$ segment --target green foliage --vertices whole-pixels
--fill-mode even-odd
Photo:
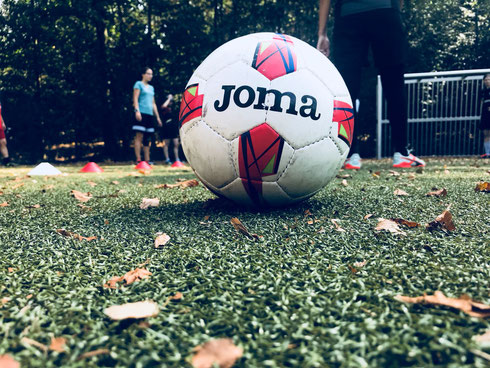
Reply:
[[[288,33],[315,45],[317,34],[317,1],[269,0],[248,1],[240,0],[187,1],[183,0],[56,0],[3,0],[0,5],[0,87],[5,118],[13,130],[9,133],[11,150],[27,161],[37,161],[45,155],[51,160],[56,153],[49,149],[55,144],[76,142],[74,159],[84,159],[81,143],[105,141],[105,156],[120,159],[129,153],[130,128],[132,117],[131,98],[132,86],[140,77],[140,69],[147,64],[156,71],[154,82],[158,104],[163,101],[167,93],[180,94],[193,71],[212,50],[230,39],[253,32],[270,31]],[[408,71],[415,72],[438,70],[467,69],[485,67],[490,59],[490,6],[487,1],[465,0],[438,1],[420,0],[406,0],[405,17],[412,51]],[[365,82],[363,94],[369,100],[374,94],[374,86]]]

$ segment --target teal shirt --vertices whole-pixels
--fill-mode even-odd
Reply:
[[[146,114],[153,116],[153,107],[154,91],[154,87],[149,84],[145,86],[142,81],[137,81],[134,85],[133,89],[139,89],[140,91],[138,100],[139,108],[140,112]]]

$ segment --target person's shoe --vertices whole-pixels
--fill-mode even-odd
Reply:
[[[16,167],[17,165],[17,164],[11,161],[8,162],[4,165],[7,167]]]
[[[399,152],[395,152],[393,158],[393,167],[398,168],[424,167],[426,165],[424,161],[410,153],[409,152],[408,156],[404,156]]]
[[[167,165],[172,165],[172,161],[170,159],[166,159],[164,164]]]
[[[148,164],[151,166],[155,165],[154,164],[154,162],[152,161],[148,161]]]
[[[360,155],[356,153],[355,153],[345,161],[343,169],[360,169],[362,165]]]

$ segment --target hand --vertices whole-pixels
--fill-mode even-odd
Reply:
[[[7,129],[6,125],[4,121],[2,121],[2,129],[5,131]]]
[[[160,118],[157,118],[157,122],[159,127],[162,127],[163,126],[162,122]]]
[[[142,117],[140,112],[138,111],[136,112],[135,113],[135,117],[138,122],[141,122],[142,121]]]
[[[172,94],[168,94],[167,97],[168,100],[172,100],[173,99],[173,95]]]
[[[317,47],[317,49],[321,52],[328,58],[330,55],[330,42],[329,38],[325,35],[321,35],[318,40]]]

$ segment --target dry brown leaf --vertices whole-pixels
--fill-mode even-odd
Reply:
[[[80,235],[66,230],[64,229],[57,229],[56,232],[63,236],[67,237],[71,237],[81,241],[82,240],[90,241],[95,240],[98,238],[96,236],[86,237]]]
[[[15,360],[14,358],[7,354],[2,354],[4,355],[0,355],[0,367],[3,368],[20,368],[20,363]]]
[[[77,359],[77,360],[81,360],[83,359],[92,357],[104,354],[108,354],[111,352],[107,349],[99,349],[95,350],[81,354]]]
[[[490,183],[488,182],[478,182],[475,188],[475,191],[480,192],[484,192],[489,193],[490,191]]]
[[[141,209],[147,209],[150,207],[155,207],[159,206],[159,199],[157,198],[143,198],[141,203],[140,206]]]
[[[373,214],[368,214],[364,216],[365,221],[366,220],[373,216]]]
[[[12,188],[12,189],[16,189],[21,187],[25,185],[25,183],[21,183],[14,185]]]
[[[8,272],[11,273],[15,272],[15,268],[11,267],[8,267]]]
[[[152,274],[151,272],[144,268],[137,268],[133,270],[126,273],[123,277],[123,278],[126,283],[126,285],[129,285],[137,281],[139,281],[143,279],[149,278]]]
[[[378,218],[378,223],[376,227],[375,226],[375,230],[380,231],[388,231],[393,234],[406,236],[405,232],[401,231],[397,223],[394,221],[382,218]]]
[[[116,289],[116,286],[118,282],[122,282],[124,278],[122,277],[124,276],[113,276],[108,282],[103,285],[104,288],[107,288]]]
[[[423,296],[415,297],[410,297],[399,295],[395,297],[397,300],[408,303],[423,304],[438,305],[445,306],[461,310],[470,316],[483,318],[490,317],[490,306],[471,300],[467,295],[463,295],[459,298],[447,298],[441,291],[437,291],[432,295],[423,294]]]
[[[24,207],[29,209],[31,208],[36,209],[41,207],[41,205],[37,204],[33,205],[31,205]]]
[[[105,219],[104,218],[104,223],[105,225],[109,225],[109,220]]]
[[[0,203],[0,207],[5,207],[9,206],[8,202],[2,202],[4,203]]]
[[[392,218],[391,220],[401,225],[408,226],[406,227],[413,228],[418,227],[421,225],[416,222],[410,221],[404,219],[398,218]]]
[[[87,181],[88,184],[92,187],[98,186],[96,185],[98,184],[92,181]]]
[[[308,209],[307,208],[304,212],[304,216],[306,217],[308,216],[312,216],[312,214],[310,210]]]
[[[81,202],[85,202],[89,201],[92,197],[93,196],[89,193],[91,192],[84,193],[76,190],[72,190],[70,193],[79,201]]]
[[[111,184],[116,185],[120,184],[119,183],[119,181],[112,181]]]
[[[365,266],[367,262],[367,260],[363,260],[362,262],[357,262],[353,263],[353,266],[359,268],[361,268]]]
[[[108,317],[114,320],[122,320],[130,318],[138,319],[156,316],[159,312],[159,306],[154,301],[144,301],[124,304],[122,305],[115,305],[107,308],[103,311]]]
[[[159,189],[166,189],[179,187],[182,188],[194,187],[199,185],[199,183],[197,180],[193,179],[189,180],[187,180],[178,182],[174,184],[165,184],[155,185],[154,188]]]
[[[394,194],[394,195],[399,196],[407,196],[410,195],[406,192],[400,189],[395,189]]]
[[[3,297],[0,301],[2,305],[3,305],[10,301],[12,299],[9,297]]]
[[[479,343],[490,343],[490,330],[489,330],[484,333],[485,334],[475,336],[474,339]]]
[[[248,231],[238,218],[235,217],[231,219],[231,223],[235,229],[236,230],[240,233],[248,237],[253,238],[253,237]]]
[[[443,213],[438,216],[437,216],[435,220],[426,225],[426,229],[431,231],[433,230],[440,229],[449,231],[453,231],[456,229],[452,219],[452,216],[448,209],[443,212]]]
[[[341,185],[343,185],[345,187],[349,186],[348,185],[348,183],[346,179],[344,179],[341,181]]]
[[[176,294],[170,297],[170,300],[181,300],[183,296],[184,295],[180,292],[177,292]]]
[[[444,173],[446,175],[450,174],[450,172],[447,168],[446,170],[445,168]]]
[[[49,347],[50,350],[60,352],[65,352],[66,348],[66,339],[62,337],[54,337],[51,339],[51,343]]]
[[[414,180],[416,177],[417,176],[413,173],[412,173],[408,175],[407,178],[409,180]]]
[[[48,347],[45,345],[35,340],[31,339],[27,337],[23,337],[21,340],[21,342],[25,344],[34,346],[46,352],[48,351]]]
[[[335,226],[335,230],[341,232],[345,232],[345,231],[342,227],[341,229],[340,225],[336,222],[340,220],[338,219],[331,219],[331,221],[334,225]]]
[[[170,240],[170,236],[165,233],[156,237],[154,244],[154,248],[158,248],[167,244]]]
[[[241,358],[243,354],[243,349],[234,345],[232,340],[228,338],[211,340],[194,349],[196,353],[192,358],[192,364],[194,368],[211,368],[215,364],[220,368],[230,368],[233,366],[237,359]]]
[[[427,196],[443,197],[447,195],[447,190],[444,188],[438,190],[434,188],[433,187],[433,191],[427,193],[426,196]]]
[[[396,171],[392,170],[390,170],[389,173],[389,175],[394,176],[400,176],[400,173]]]

